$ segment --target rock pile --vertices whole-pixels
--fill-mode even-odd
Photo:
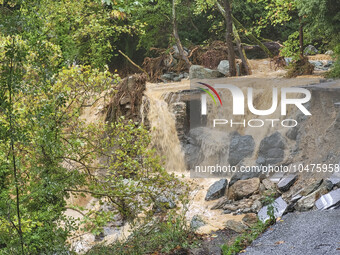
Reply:
[[[219,200],[212,206],[211,210],[222,209],[224,214],[232,214],[257,213],[261,208],[263,203],[262,201],[263,195],[267,190],[263,183],[264,181],[269,188],[274,187],[275,184],[268,179],[263,179],[261,183],[261,179],[256,177],[243,180],[238,180],[232,184],[229,183],[229,187],[224,189],[224,193],[223,196],[219,196]],[[210,187],[216,187],[216,184],[220,182],[220,181],[215,183]]]
[[[222,60],[219,64],[217,68],[218,69],[212,69],[199,65],[192,65],[189,70],[189,73],[185,72],[178,73],[174,72],[167,72],[163,74],[160,78],[163,82],[178,82],[182,80],[183,79],[211,79],[218,78],[226,76],[229,76],[229,61],[227,60]],[[237,68],[237,72],[239,76],[240,74],[240,65],[238,62],[236,66]]]
[[[324,210],[327,209],[335,209],[340,208],[340,173],[335,173],[326,179],[316,178],[305,181],[301,188],[296,192],[297,181],[302,178],[295,174],[286,174],[276,182],[274,178],[266,178],[262,174],[257,177],[247,176],[243,180],[238,172],[231,179],[228,185],[227,179],[222,179],[212,184],[207,193],[206,200],[217,200],[215,204],[209,209],[214,210],[220,209],[225,214],[231,214],[236,215],[245,214],[242,222],[238,222],[231,220],[227,222],[226,227],[239,233],[245,231],[250,225],[255,223],[258,219],[264,222],[270,218],[269,211],[272,210],[275,218],[281,217],[288,212],[297,211],[304,211],[316,209]]]
[[[178,82],[189,77],[189,74],[187,72],[183,72],[178,74],[174,72],[168,72],[164,74],[159,78],[165,83],[168,82]]]
[[[312,64],[314,66],[314,70],[319,71],[326,71],[330,70],[334,63],[334,61],[332,60],[308,60],[310,64]],[[285,59],[286,65],[289,65],[293,60],[294,59],[290,58],[286,57]]]

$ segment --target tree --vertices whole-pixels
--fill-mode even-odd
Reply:
[[[236,43],[238,49],[242,62],[243,67],[245,71],[246,75],[250,75],[252,73],[250,67],[248,60],[242,45],[240,37],[234,24],[233,25],[233,33]],[[227,19],[227,16],[225,11],[222,7],[220,3],[217,0],[216,4],[219,10],[225,19]]]
[[[229,70],[230,76],[235,76],[237,75],[236,68],[235,54],[234,50],[233,41],[233,27],[232,18],[231,5],[229,1],[230,0],[224,0],[223,2],[223,6],[225,11],[225,15],[226,33],[226,41],[228,50]]]
[[[298,52],[294,52],[290,53],[291,50],[296,51],[297,49],[296,47],[293,47],[287,43],[288,48],[283,50],[283,53],[287,55],[290,54],[299,54],[301,60],[303,58],[304,42],[304,16],[298,10],[299,0],[276,0],[271,2],[266,0],[260,0],[257,2],[266,2],[268,6],[266,11],[268,11],[266,17],[263,22],[266,23],[270,22],[274,26],[278,25],[282,25],[284,23],[294,19],[298,20],[298,27],[294,30],[298,32],[298,42],[297,40],[298,47]],[[290,35],[290,40],[295,39],[296,33]]]
[[[7,4],[5,2],[0,9],[1,15],[0,20],[1,24],[5,24],[2,33],[7,34],[8,30],[19,33],[23,39],[32,41],[44,39],[60,47],[61,51],[61,64],[64,66],[75,64],[87,65],[90,64],[94,67],[103,69],[106,64],[108,64],[116,49],[116,44],[120,39],[128,34],[131,35],[141,33],[143,25],[139,20],[132,20],[130,17],[133,10],[138,7],[134,1],[115,1],[115,5],[109,1],[104,1],[107,2],[87,0],[73,1],[69,0],[63,1],[46,1],[48,0],[26,2],[21,0],[17,0]],[[16,26],[7,22],[16,19]],[[20,16],[16,16],[19,12]]]
[[[1,126],[0,139],[0,174],[1,178],[0,189],[0,247],[0,251],[5,254],[49,254],[53,252],[63,254],[67,252],[66,238],[75,227],[73,220],[64,216],[66,208],[66,199],[69,195],[67,189],[78,189],[87,183],[87,172],[80,166],[69,170],[64,161],[86,155],[92,155],[87,151],[83,151],[86,142],[85,129],[79,120],[79,111],[85,100],[101,91],[109,78],[107,74],[84,67],[80,70],[72,67],[69,72],[62,71],[48,77],[59,64],[60,48],[46,41],[33,45],[17,36],[1,36],[0,55],[0,70],[1,74],[0,83],[0,122]],[[70,84],[61,86],[60,78],[65,76],[66,72],[69,80],[71,72],[83,81],[75,88]],[[92,158],[88,156],[89,163]]]
[[[306,0],[296,0],[296,7],[299,13],[299,17],[303,17],[308,36],[310,36],[315,42],[320,41],[327,45],[328,43],[332,48],[339,42],[340,36],[340,14],[340,8],[338,2],[335,0],[323,0],[319,1],[313,0],[308,1]]]
[[[243,68],[246,74],[251,74],[251,69],[246,55],[242,45],[241,39],[238,32],[236,28],[240,29],[245,35],[247,39],[252,42],[259,45],[268,56],[271,57],[273,56],[266,46],[263,45],[252,33],[247,31],[241,23],[231,14],[231,26],[232,34],[231,38],[234,37],[239,54],[242,61]],[[196,0],[197,8],[197,12],[203,10],[216,6],[218,10],[222,15],[225,21],[225,24],[227,24],[227,20],[230,20],[227,15],[226,8],[224,7],[225,1],[223,2],[215,0],[206,1]],[[231,59],[233,59],[233,55],[235,56],[234,49],[233,47],[230,55],[229,50],[231,46],[232,42],[227,42],[228,48],[228,54]],[[227,8],[231,7],[230,1],[229,3],[228,1]],[[236,3],[241,4],[237,1],[232,3]],[[236,62],[235,64],[235,71],[236,69]],[[229,34],[228,32],[225,34]],[[228,38],[229,41],[229,35]],[[229,29],[230,31],[230,26]],[[236,61],[231,61],[234,62]]]
[[[181,41],[179,37],[177,28],[176,11],[176,0],[172,0],[172,19],[173,33],[179,53],[179,54],[181,57],[185,62],[188,68],[192,65],[191,64],[189,60],[187,55],[185,55]]]

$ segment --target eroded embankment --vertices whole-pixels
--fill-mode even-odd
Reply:
[[[273,114],[261,116],[253,114],[247,107],[244,116],[233,115],[231,95],[228,91],[220,91],[221,99],[230,99],[221,106],[216,106],[208,99],[207,112],[205,123],[193,124],[195,120],[190,118],[190,114],[194,111],[200,112],[200,95],[193,90],[188,90],[188,86],[177,86],[177,92],[173,85],[164,85],[164,89],[149,87],[147,94],[153,96],[157,93],[159,100],[169,103],[165,110],[172,112],[172,118],[176,118],[175,124],[186,158],[186,162],[191,168],[195,163],[208,162],[223,163],[236,160],[228,158],[234,154],[229,151],[229,143],[236,133],[241,136],[250,136],[254,143],[253,152],[235,163],[238,164],[242,159],[244,164],[254,164],[259,161],[260,145],[264,138],[278,132],[278,136],[284,143],[282,160],[274,163],[287,163],[302,160],[309,163],[313,160],[325,161],[331,158],[324,153],[336,153],[337,143],[337,129],[334,127],[338,111],[335,104],[340,101],[339,90],[335,89],[331,91],[326,89],[328,83],[322,83],[318,88],[309,89],[310,84],[318,84],[320,80],[316,78],[285,79],[281,78],[266,79],[262,78],[251,79],[247,78],[202,80],[211,85],[215,83],[224,84],[233,84],[242,90],[246,96],[248,87],[253,88],[253,104],[255,109],[262,110],[270,109],[273,105],[273,87],[277,88],[278,94],[278,106]],[[289,87],[303,87],[310,90],[312,95],[311,100],[303,106],[310,112],[312,116],[305,116],[295,105],[288,105],[286,115],[281,115],[281,89]],[[173,120],[158,124],[159,129],[163,129],[166,134],[166,126],[174,126]],[[229,123],[220,122],[213,128],[214,120],[219,119]],[[291,94],[290,98],[300,98],[302,94]],[[158,137],[157,143],[167,142]],[[334,142],[329,144],[326,139]],[[294,128],[288,127],[296,124]],[[293,123],[287,120],[294,120]],[[159,120],[159,116],[154,116]],[[171,130],[171,135],[175,134]],[[247,104],[247,98],[244,103]]]
[[[340,158],[339,141],[339,109],[336,104],[340,99],[340,86],[339,82],[331,83],[320,83],[320,78],[307,78],[289,79],[280,78],[264,79],[235,78],[202,81],[211,84],[217,83],[234,84],[246,94],[247,88],[252,87],[254,94],[253,104],[256,109],[263,110],[271,108],[272,104],[273,87],[278,88],[278,108],[274,113],[268,116],[258,116],[247,110],[244,116],[233,116],[231,103],[216,107],[211,100],[207,107],[208,113],[204,125],[190,125],[190,115],[193,109],[188,109],[196,106],[195,110],[199,111],[200,106],[195,103],[191,104],[191,100],[198,101],[196,89],[190,90],[187,84],[150,85],[147,95],[153,96],[157,93],[158,99],[169,105],[162,110],[170,111],[165,115],[172,117],[176,121],[164,122],[165,126],[171,124],[172,129],[176,129],[185,159],[185,170],[195,170],[195,166],[212,165],[231,165],[239,169],[240,166],[256,166],[263,165],[286,166],[297,165],[308,166],[308,164],[337,164]],[[193,190],[188,215],[188,221],[195,215],[200,215],[206,223],[204,227],[200,228],[200,233],[207,233],[213,230],[224,228],[226,222],[232,218],[231,214],[222,214],[224,210],[209,210],[216,202],[204,201],[208,189],[217,179],[190,179],[188,171],[186,173],[187,181],[192,183]],[[286,115],[281,115],[280,103],[281,89],[289,87],[299,87],[308,89],[311,93],[311,100],[303,106],[310,111],[311,116],[306,116],[294,105],[288,106]],[[331,173],[308,172],[304,171],[294,190],[316,177],[321,178]],[[263,127],[255,128],[247,124],[249,120],[261,120],[265,123]],[[213,119],[228,119],[228,123],[213,128]],[[280,124],[286,119],[296,120],[296,127],[287,127],[290,123]],[[163,135],[155,137],[158,143],[167,144],[166,140],[162,140]],[[158,131],[168,129],[158,122]],[[292,93],[289,98],[298,98],[303,95]],[[221,92],[221,97],[226,99],[228,92]],[[173,158],[167,158],[172,161],[181,157],[181,153]],[[240,124],[230,126],[230,119]],[[168,149],[173,148],[172,143],[168,143]],[[177,139],[173,139],[177,147]],[[183,170],[182,165],[177,170]],[[170,139],[174,135],[172,130]],[[222,178],[218,174],[215,178]],[[242,217],[235,217],[236,221]],[[151,117],[150,122],[155,121]]]

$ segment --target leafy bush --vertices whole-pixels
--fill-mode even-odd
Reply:
[[[266,229],[268,225],[263,223],[259,220],[253,227],[243,234],[237,237],[231,245],[224,244],[221,248],[222,250],[223,255],[235,255],[237,254],[248,246]]]
[[[328,75],[328,77],[335,78],[340,78],[340,44],[339,44],[335,47],[334,52],[334,54],[335,62],[332,69],[331,70]]]
[[[172,174],[168,173],[163,167],[163,163],[160,158],[156,155],[155,150],[150,148],[151,138],[147,129],[131,120],[126,120],[122,117],[110,125],[106,127],[106,135],[99,139],[97,144],[93,144],[93,149],[101,148],[96,157],[101,158],[104,163],[100,167],[103,173],[94,177],[92,182],[88,188],[88,192],[98,199],[100,204],[104,205],[109,205],[112,209],[108,211],[104,211],[90,210],[87,214],[86,220],[87,226],[86,230],[90,231],[95,234],[99,234],[103,226],[113,218],[116,214],[120,214],[124,220],[130,222],[130,224],[138,224],[142,221],[148,221],[150,217],[154,215],[155,211],[153,208],[162,207],[159,198],[169,202],[162,203],[166,208],[169,203],[176,205],[185,202],[187,198],[186,185]],[[142,214],[144,217],[137,217]]]
[[[294,58],[298,57],[299,49],[299,32],[293,32],[295,33],[291,34],[285,42],[283,42],[283,46],[284,46],[281,50],[280,55],[286,57],[294,57]]]
[[[152,254],[155,252],[169,252],[174,249],[181,247],[182,248],[187,248],[194,242],[192,234],[186,223],[185,218],[181,215],[170,214],[165,220],[157,219],[157,218],[152,222],[145,224],[133,231],[126,241],[118,241],[110,246],[99,246],[95,247],[86,254],[89,255],[104,255],[108,254],[125,255],[131,255]]]

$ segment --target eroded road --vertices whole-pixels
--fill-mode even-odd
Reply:
[[[241,254],[254,255],[302,255],[300,254],[307,255],[340,255],[340,209],[334,209],[336,210],[316,211],[312,211],[300,213],[291,213],[284,216],[278,223],[271,227],[256,240],[255,240],[251,246],[247,248],[245,253]]]

